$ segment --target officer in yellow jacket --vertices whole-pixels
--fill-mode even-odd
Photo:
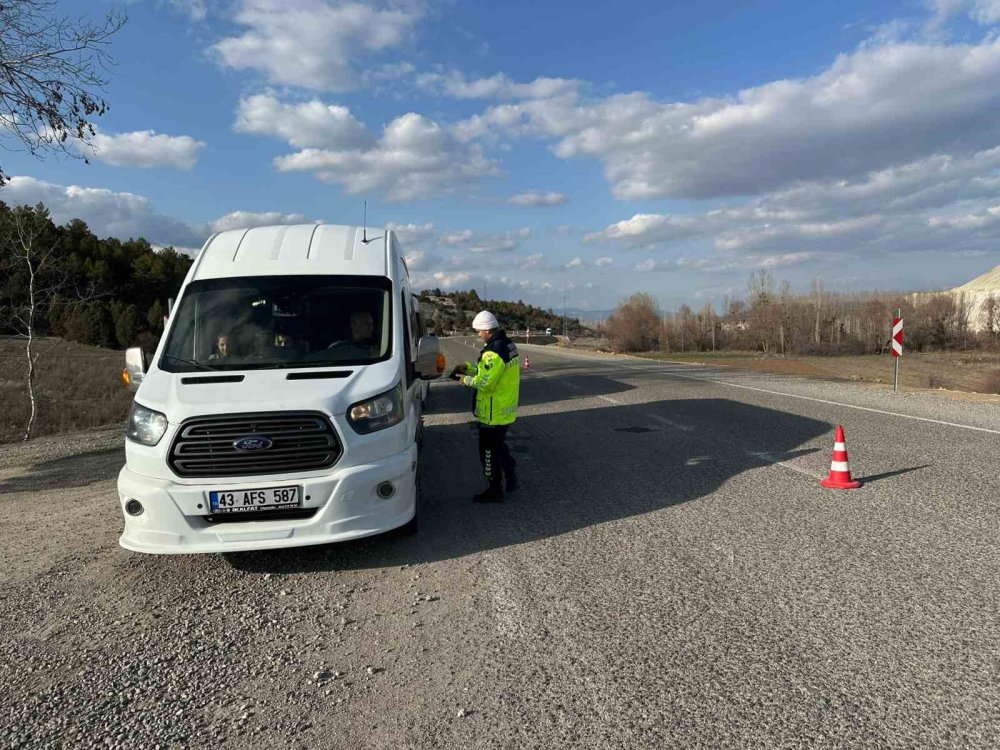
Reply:
[[[505,488],[508,493],[517,489],[516,463],[505,441],[507,432],[517,417],[520,374],[520,361],[516,345],[509,339],[494,315],[487,311],[482,311],[473,319],[473,327],[484,344],[476,364],[467,363],[452,370],[453,378],[476,391],[475,415],[479,425],[479,452],[488,488],[473,497],[474,502],[503,502]]]

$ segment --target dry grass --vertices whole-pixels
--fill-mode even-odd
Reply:
[[[695,354],[670,354],[650,353],[644,356],[668,360],[723,365],[735,368],[769,373],[873,383],[891,385],[893,381],[893,365],[891,356],[885,355],[816,357],[812,356],[765,357],[751,353]],[[899,386],[911,390],[938,388],[975,393],[1000,393],[1000,352],[941,352],[937,353],[906,353],[900,361]]]
[[[124,360],[124,353],[55,339],[42,339],[38,347],[45,352],[38,361],[37,387],[39,410],[33,435],[38,436],[116,423],[124,424],[133,394],[121,384],[120,375]],[[0,444],[20,440],[30,411],[25,380],[24,341],[0,337]]]

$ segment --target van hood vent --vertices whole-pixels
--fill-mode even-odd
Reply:
[[[289,373],[286,377],[287,380],[304,380],[327,379],[337,379],[348,378],[353,374],[353,370],[336,370],[338,371],[300,372]]]

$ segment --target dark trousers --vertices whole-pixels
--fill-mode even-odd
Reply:
[[[491,484],[499,484],[502,476],[511,477],[516,467],[516,463],[506,443],[506,436],[510,425],[490,426],[479,423],[479,453],[485,476]]]

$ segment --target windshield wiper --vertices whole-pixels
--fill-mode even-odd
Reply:
[[[213,371],[220,371],[219,369],[193,360],[166,353],[161,356],[191,365],[202,370]]]

